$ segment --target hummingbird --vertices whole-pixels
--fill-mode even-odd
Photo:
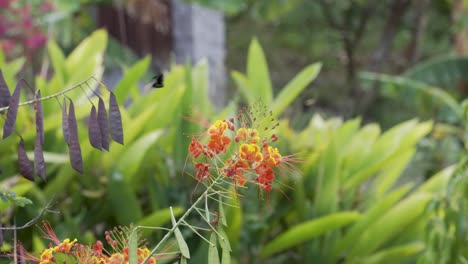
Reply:
[[[164,77],[162,73],[158,73],[151,79],[155,81],[153,82],[152,86],[154,88],[160,88],[164,87]]]

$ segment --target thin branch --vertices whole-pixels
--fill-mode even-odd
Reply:
[[[72,86],[72,87],[57,93],[47,96],[20,103],[18,106],[20,107],[21,106],[30,105],[36,102],[44,101],[49,99],[57,97],[75,89],[86,83],[88,81],[92,79],[96,80],[97,79],[93,76],[90,77],[76,85]],[[0,108],[0,112],[2,112],[6,110],[8,110],[9,106],[5,106],[7,107],[2,107]]]
[[[40,220],[46,212],[55,212],[50,210],[53,199],[47,203],[47,204],[45,208],[41,211],[39,215],[32,219],[22,226],[18,227],[16,227],[16,223],[13,227],[0,227],[0,230],[19,230],[27,228],[32,226]]]

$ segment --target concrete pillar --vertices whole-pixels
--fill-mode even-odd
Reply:
[[[173,38],[175,58],[177,63],[185,63],[189,57],[194,64],[203,58],[207,58],[209,65],[209,95],[212,101],[218,107],[223,107],[226,102],[226,91],[227,87],[226,82],[225,55],[226,57],[225,40],[225,28],[224,17],[221,12],[205,8],[196,4],[188,4],[181,0],[172,0],[171,4],[172,16]]]

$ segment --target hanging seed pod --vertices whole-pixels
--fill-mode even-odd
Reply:
[[[10,92],[5,80],[2,72],[0,68],[0,107],[5,107],[9,105],[9,101],[11,96]]]
[[[64,98],[62,106],[62,131],[65,142],[69,145],[69,131],[68,118],[67,109],[66,98]]]
[[[83,166],[80,146],[78,136],[77,123],[75,115],[74,105],[72,101],[70,101],[68,117],[68,125],[69,133],[68,131],[69,143],[69,151],[70,161],[72,166],[77,172],[82,173],[83,171]]]
[[[18,107],[21,89],[21,86],[19,81],[14,92],[9,101],[9,106],[5,123],[3,130],[3,139],[4,139],[10,135],[11,135],[14,130],[17,116]]]
[[[89,118],[88,131],[89,140],[91,145],[95,148],[101,150],[102,148],[101,132],[100,129],[98,122],[97,112],[95,107],[93,104]]]
[[[27,179],[34,182],[34,178],[33,169],[31,163],[26,154],[23,139],[21,139],[19,144],[18,153],[18,157],[19,171],[20,175],[21,175]]]
[[[109,149],[110,142],[109,137],[109,133],[108,118],[107,113],[105,107],[104,101],[99,97],[98,111],[97,118],[100,130],[101,136],[101,140],[102,148],[108,151]]]
[[[120,111],[115,95],[111,92],[110,91],[109,108],[109,120],[110,132],[111,136],[114,141],[123,145],[124,140],[123,139],[123,131],[122,126],[121,115]]]
[[[46,166],[44,158],[43,147],[40,136],[39,134],[36,134],[35,146],[34,151],[34,168],[35,174],[39,176],[43,181],[46,181]]]
[[[41,101],[37,101],[36,103],[35,101],[35,115],[36,131],[36,135],[39,135],[40,142],[43,146],[44,142],[44,131],[43,118],[44,120],[43,113],[42,105]],[[37,100],[41,98],[41,94],[40,90],[38,90],[36,96]]]

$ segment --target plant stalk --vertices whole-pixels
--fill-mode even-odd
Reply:
[[[187,210],[179,219],[174,225],[165,235],[159,242],[150,252],[147,257],[143,260],[142,264],[146,264],[147,262],[155,253],[162,244],[171,237],[174,232],[197,205],[198,203],[202,201],[204,197],[208,194],[221,176],[218,176],[207,188],[204,193],[200,195],[200,196]]]

